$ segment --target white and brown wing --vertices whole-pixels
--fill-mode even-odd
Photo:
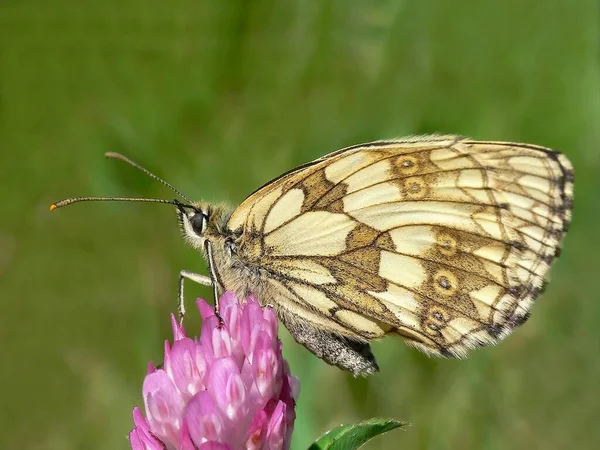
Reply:
[[[262,268],[274,298],[266,300],[336,334],[364,341],[395,333],[429,354],[461,356],[470,348],[497,342],[526,320],[570,222],[573,193],[573,169],[565,156],[546,148],[519,143],[481,142],[450,136],[429,136],[400,140],[376,142],[343,149],[282,175],[255,192],[234,211],[227,226],[242,237],[239,252],[240,258]]]

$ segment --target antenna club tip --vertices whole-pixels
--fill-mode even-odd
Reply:
[[[57,205],[54,203],[49,206],[49,211],[55,211],[53,210],[57,209]]]

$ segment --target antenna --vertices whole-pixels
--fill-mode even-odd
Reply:
[[[192,201],[180,191],[170,184],[135,162],[121,154],[113,152],[107,152],[104,157],[120,160],[136,168],[155,180],[167,187],[189,203],[192,203]]]
[[[94,201],[102,202],[103,201],[132,202],[159,203],[168,204],[183,208],[193,208],[192,205],[183,204],[177,200],[156,199],[148,198],[139,198],[117,197],[76,197],[74,198],[70,198],[59,201],[50,205],[49,210],[53,211],[58,208],[81,202]]]
[[[81,202],[95,201],[100,202],[104,201],[127,202],[162,203],[173,205],[182,208],[190,208],[194,209],[193,202],[181,192],[170,184],[135,162],[128,158],[118,153],[112,152],[108,152],[104,155],[108,158],[118,159],[125,162],[141,171],[153,179],[159,182],[170,189],[187,202],[187,204],[184,204],[175,199],[173,200],[147,198],[127,197],[77,197],[65,199],[50,205],[49,210],[52,211],[58,208]]]

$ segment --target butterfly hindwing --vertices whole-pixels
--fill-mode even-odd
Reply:
[[[270,302],[327,332],[361,342],[396,333],[421,350],[434,355],[463,355],[469,348],[497,342],[526,320],[570,221],[573,192],[573,170],[566,157],[549,149],[523,144],[472,141],[452,136],[428,136],[403,140],[377,142],[340,150],[285,174],[255,192],[234,211],[227,226],[242,237],[238,256],[263,270]]]

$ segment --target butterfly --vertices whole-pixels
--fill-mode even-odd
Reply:
[[[462,357],[472,348],[498,343],[528,319],[532,305],[541,292],[550,266],[558,255],[572,215],[574,173],[570,161],[561,153],[539,146],[519,143],[476,141],[456,136],[431,135],[367,143],[344,148],[284,173],[255,191],[235,209],[204,202],[193,202],[169,184],[120,154],[110,153],[106,156],[122,159],[169,187],[186,201],[160,199],[77,197],[53,204],[51,209],[82,201],[101,200],[158,202],[174,205],[185,241],[204,255],[210,268],[208,276],[185,270],[179,272],[179,316],[185,314],[183,289],[185,278],[214,288],[215,300],[223,291],[233,291],[240,297],[255,295],[263,304],[274,307],[279,318],[297,342],[328,363],[362,377],[380,370],[368,343],[392,334],[431,356]]]

